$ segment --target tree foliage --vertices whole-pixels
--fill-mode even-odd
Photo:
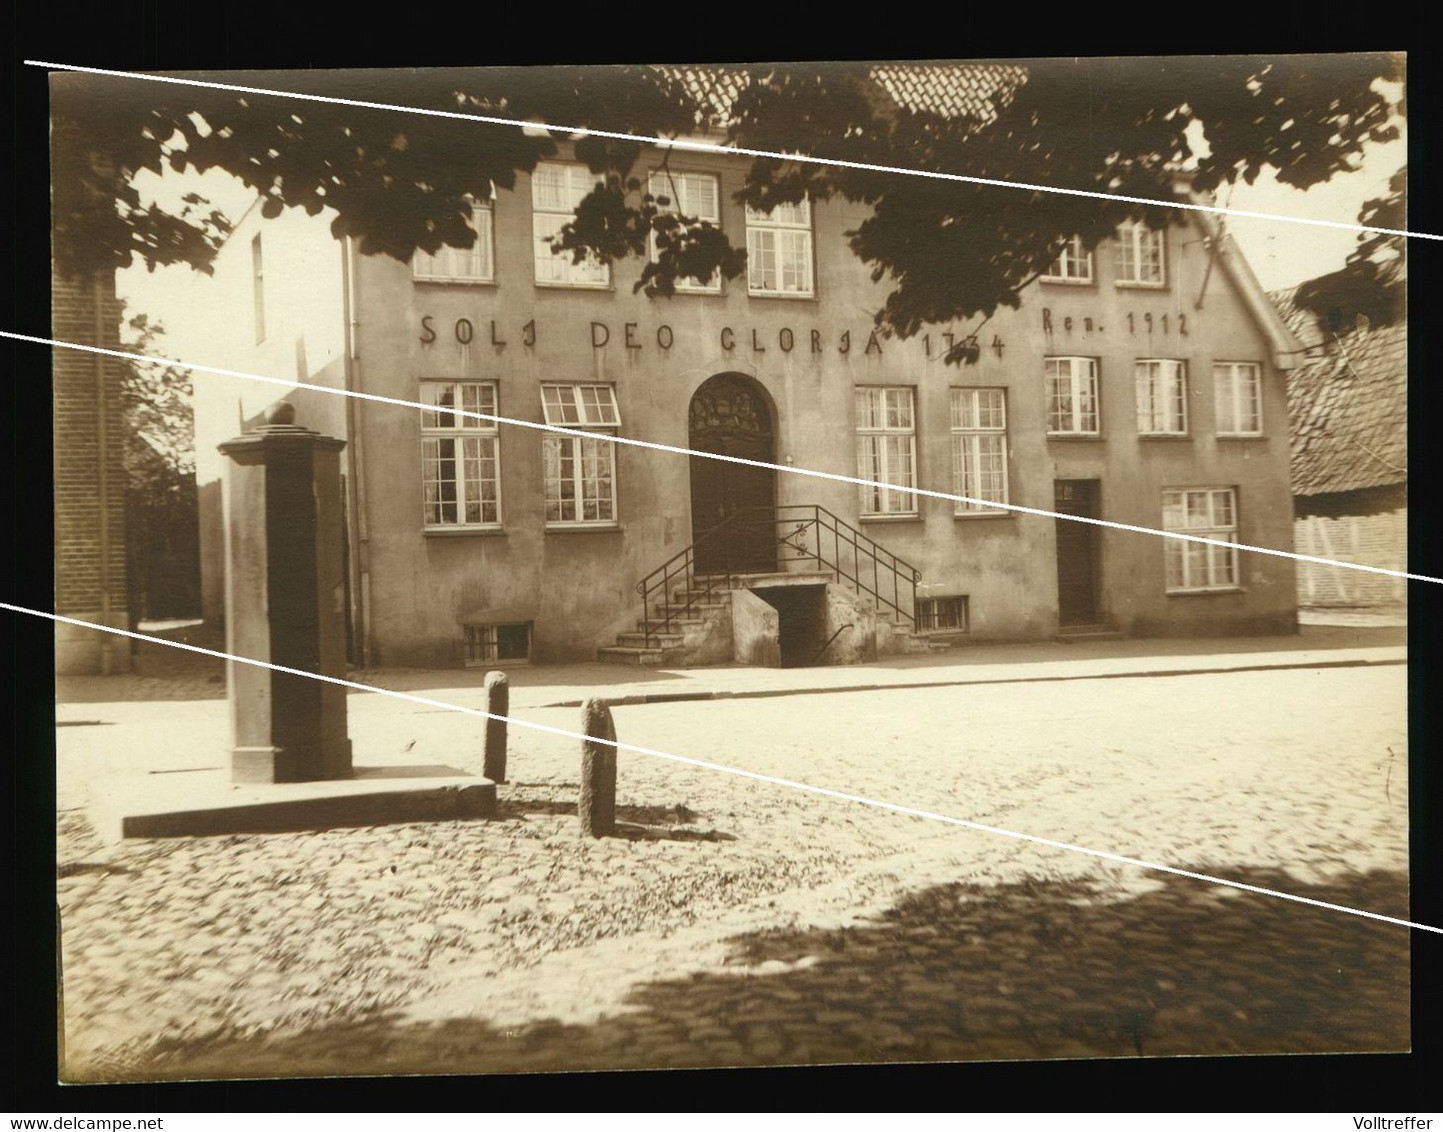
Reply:
[[[195,463],[192,387],[189,371],[172,365],[130,362],[120,385],[124,446],[127,577],[132,623],[145,617],[194,616],[199,612],[198,502]],[[149,354],[165,330],[142,313],[128,319],[127,350]]]
[[[127,364],[121,384],[122,413],[126,424],[124,460],[130,489],[168,493],[177,480],[194,474],[194,418],[190,372],[178,366],[132,362]],[[128,319],[128,351],[147,355],[165,329],[142,312]]]
[[[1298,305],[1313,312],[1334,334],[1344,327],[1354,325],[1359,314],[1376,324],[1387,325],[1400,320],[1405,312],[1406,270],[1405,240],[1401,237],[1372,233],[1360,233],[1357,246],[1342,269],[1302,284],[1294,297]],[[1400,170],[1390,179],[1388,195],[1366,201],[1360,213],[1360,223],[1372,227],[1402,229],[1406,228],[1405,190],[1406,171]]]
[[[723,122],[713,101],[697,102],[675,69],[643,67],[256,73],[195,77],[314,94],[650,136],[694,135],[708,126],[739,147],[1170,201],[1184,198],[1177,171],[1188,167],[1192,192],[1205,193],[1272,168],[1282,183],[1304,189],[1357,166],[1366,143],[1396,138],[1403,110],[1378,84],[1402,82],[1400,57],[1369,55],[1028,61],[971,116],[904,107],[881,91],[870,64],[726,67],[735,97]],[[567,139],[600,181],[556,240],[556,254],[649,257],[637,287],[651,296],[670,296],[678,278],[737,277],[746,257],[711,223],[678,214],[665,194],[649,194],[639,142],[178,85],[58,75],[53,79],[56,258],[65,271],[185,262],[205,271],[227,230],[226,220],[193,195],[176,215],[143,206],[130,181],[138,170],[225,168],[258,192],[267,217],[287,207],[335,211],[334,232],[358,238],[361,252],[409,259],[414,250],[471,246],[469,198],[508,189]],[[737,196],[751,206],[836,197],[870,206],[870,215],[847,235],[852,251],[891,287],[876,322],[885,331],[909,336],[928,323],[987,316],[1018,299],[1073,234],[1091,248],[1130,218],[1158,227],[1180,220],[1173,208],[756,157]],[[1397,242],[1360,245],[1348,278],[1368,291]],[[1375,224],[1402,210],[1401,177],[1387,199],[1369,203]]]

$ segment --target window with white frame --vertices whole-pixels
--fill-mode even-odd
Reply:
[[[719,178],[714,174],[672,172],[666,169],[650,173],[649,192],[658,202],[659,211],[695,218],[720,228],[720,199]],[[678,276],[674,284],[677,291],[701,293],[719,293],[721,289],[721,274],[717,270],[707,282],[698,282],[695,278]],[[654,260],[656,256],[656,240],[654,232],[649,239],[649,253]],[[660,202],[662,197],[668,202],[664,206]]]
[[[1005,509],[993,505],[1006,503],[1008,491],[1006,414],[1005,391],[999,388],[955,388],[950,389],[953,481],[953,494],[967,497],[975,502],[955,502],[955,514],[1005,513]]]
[[[1045,359],[1045,367],[1048,414],[1048,434],[1055,436],[1096,436],[1100,433],[1098,375],[1097,359],[1086,357],[1054,357]]]
[[[1216,412],[1216,433],[1222,436],[1259,436],[1263,434],[1261,365],[1254,363],[1226,362],[1215,363],[1213,368]]]
[[[856,432],[858,477],[870,483],[861,487],[861,514],[866,515],[915,514],[917,510],[916,496],[908,490],[915,487],[916,446],[913,390],[909,387],[858,387],[855,392]]]
[[[1128,222],[1119,229],[1117,235],[1116,281],[1121,284],[1139,286],[1164,286],[1166,281],[1164,252],[1165,232],[1152,229],[1140,222]]]
[[[455,410],[495,415],[497,411],[497,386],[492,382],[427,381],[421,382],[420,401],[429,407],[421,411],[424,525],[428,529],[500,526],[501,522],[497,422],[460,415]]]
[[[918,598],[916,612],[916,627],[919,632],[967,632],[969,628],[969,617],[968,596],[922,598]]]
[[[1180,360],[1142,359],[1135,363],[1137,426],[1139,434],[1172,436],[1185,435],[1187,431],[1186,378],[1185,364]]]
[[[1163,530],[1231,542],[1237,542],[1236,492],[1233,488],[1210,487],[1164,490],[1163,495]],[[1164,540],[1166,560],[1166,588],[1169,593],[1179,593],[1238,588],[1237,548],[1168,538]]]
[[[620,426],[619,413],[612,385],[574,385],[546,384],[542,386],[542,403],[546,423],[597,432],[597,438],[550,434],[544,436],[543,445],[546,504],[546,521],[548,525],[616,524],[615,444],[610,438]]]
[[[1060,253],[1042,277],[1045,282],[1089,283],[1093,282],[1093,263],[1092,254],[1085,249],[1081,237],[1073,236],[1067,240]]]
[[[465,665],[469,667],[508,661],[526,661],[530,660],[531,628],[530,623],[511,623],[507,624],[469,624],[464,627]]]
[[[461,248],[444,245],[433,254],[418,248],[414,253],[412,265],[414,278],[423,281],[458,282],[494,282],[494,230],[492,199],[473,203],[469,223],[477,238],[470,248]]]
[[[583,164],[544,162],[537,165],[532,175],[534,250],[536,283],[577,286],[606,286],[610,284],[610,267],[590,253],[579,263],[573,262],[573,252],[554,253],[552,241],[574,216],[576,208],[601,179]]]
[[[779,204],[769,213],[746,208],[749,294],[813,296],[813,250],[810,201],[804,200],[795,204]]]

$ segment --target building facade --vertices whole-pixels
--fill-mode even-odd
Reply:
[[[636,627],[644,612],[637,584],[680,554],[695,574],[784,572],[789,546],[801,546],[821,572],[850,539],[848,566],[863,601],[911,622],[909,630],[951,642],[1032,639],[1098,628],[1139,636],[1293,632],[1297,623],[1294,562],[1008,509],[1017,506],[1290,550],[1293,529],[1285,379],[1295,343],[1233,246],[1197,216],[1162,233],[1129,226],[1091,253],[1069,246],[1016,310],[1000,310],[975,338],[976,362],[948,365],[942,355],[975,331],[959,321],[901,340],[876,333],[871,318],[887,293],[846,245],[865,209],[837,201],[756,215],[734,201],[745,163],[722,155],[674,154],[663,173],[658,152],[647,171],[687,213],[711,218],[749,255],[746,275],[653,300],[633,292],[640,262],[574,264],[546,244],[593,182],[585,167],[560,156],[474,209],[477,245],[401,263],[331,239],[326,218],[245,216],[223,250],[204,307],[216,317],[212,364],[427,405],[425,410],[293,390],[300,424],[346,439],[347,547],[355,659],[391,666],[589,660]],[[284,390],[233,378],[196,380],[207,616],[220,613],[217,445],[252,423]],[[876,482],[867,486],[609,442],[616,436]],[[526,423],[497,425],[447,412],[458,407]],[[963,495],[970,503],[910,494],[906,488]],[[525,425],[562,425],[582,435],[559,435]],[[735,521],[742,512],[766,516],[760,525]]]

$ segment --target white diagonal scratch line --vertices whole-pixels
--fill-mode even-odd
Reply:
[[[846,475],[716,453],[704,452],[657,442],[593,432],[457,408],[446,407],[448,415],[493,422],[681,455],[744,465],[809,477],[869,487],[881,487],[890,491],[953,502],[980,503],[991,508],[1058,519],[1177,540],[1227,548],[1423,582],[1443,583],[1443,577],[1416,574],[1360,563],[1323,558],[1277,549],[1095,518],[1067,514],[1017,504],[980,500],[962,495],[914,487],[897,486]],[[435,412],[436,406],[414,401],[234,370],[0,330],[0,337],[29,343],[76,350],[101,355],[283,386],[412,409]]]
[[[739,768],[577,732],[512,716],[499,715],[412,694],[332,677],[223,652],[63,616],[0,601],[2,609],[240,663],[485,719],[496,719],[521,727],[572,739],[596,742],[626,751],[886,811],[1081,854],[1108,861],[1192,879],[1414,929],[1443,934],[1442,928],[1158,863],[963,819],[945,814]]]
[[[1443,235],[1229,208],[1190,202],[1164,201],[1140,197],[918,169],[664,137],[634,134],[584,127],[537,123],[509,118],[279,90],[242,85],[25,59],[23,64],[55,70],[245,93],[277,96],[352,107],[395,111],[495,125],[536,129],[638,142],[659,147],[756,157],[989,186],[1141,204],[1361,232],[1401,236],[1414,239],[1443,240]]]

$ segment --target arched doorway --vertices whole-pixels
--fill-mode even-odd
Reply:
[[[776,570],[775,505],[775,474],[772,470],[693,456],[690,460],[692,533],[696,548],[695,568],[698,573],[737,572],[770,572]],[[689,445],[691,449],[775,463],[773,419],[769,400],[758,382],[741,374],[725,373],[710,378],[698,388],[689,405]],[[730,524],[727,533],[708,539],[710,532],[737,516],[745,516]]]

